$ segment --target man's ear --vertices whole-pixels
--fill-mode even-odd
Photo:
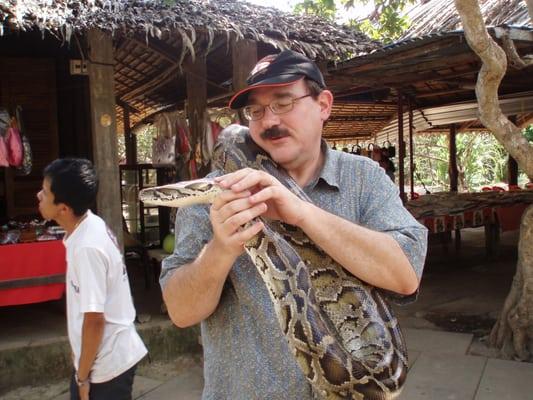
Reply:
[[[71,207],[70,207],[64,203],[59,203],[59,209],[60,213],[64,216],[73,215],[73,211]]]
[[[333,95],[331,91],[327,90],[323,90],[319,95],[318,97],[318,101],[321,109],[321,120],[326,121],[329,117],[331,113],[333,101]]]

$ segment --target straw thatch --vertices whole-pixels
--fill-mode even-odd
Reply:
[[[122,131],[122,116],[124,104],[133,110],[129,118],[132,126],[160,111],[169,108],[183,108],[186,97],[185,76],[185,62],[201,54],[206,57],[207,71],[207,97],[211,106],[223,106],[232,91],[232,58],[230,50],[232,43],[245,39],[257,42],[259,57],[288,48],[305,54],[314,60],[336,62],[382,48],[379,43],[352,29],[334,24],[318,17],[293,15],[276,9],[259,6],[236,0],[167,0],[163,1],[43,0],[0,0],[0,38],[14,32],[31,34],[39,30],[42,37],[54,36],[64,43],[74,42],[69,48],[80,49],[80,56],[84,58],[83,36],[89,30],[94,28],[109,32],[113,35],[114,49],[115,87],[117,103],[118,130]]]
[[[439,32],[458,30],[463,28],[453,0],[424,0],[411,9],[407,14],[411,22],[410,28],[402,35],[402,39],[417,37]],[[518,26],[531,26],[531,21],[528,14],[528,10],[524,0],[479,0],[482,14],[485,20],[485,24],[489,26],[496,26],[504,24]]]
[[[202,33],[212,39],[219,34],[232,35],[237,39],[246,38],[270,44],[278,49],[290,48],[303,53],[314,59],[344,58],[369,52],[379,47],[378,43],[369,39],[364,35],[352,29],[333,24],[321,18],[310,16],[297,16],[282,12],[276,9],[253,5],[237,0],[209,0],[136,1],[66,0],[60,1],[32,0],[1,0],[0,5],[0,15],[4,29],[29,30],[36,27],[41,30],[53,32],[68,41],[73,32],[82,32],[90,28],[97,28],[107,31],[126,34],[141,33],[149,37],[165,38],[169,35],[180,35],[189,51],[194,52],[194,42]]]

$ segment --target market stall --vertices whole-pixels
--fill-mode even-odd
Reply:
[[[406,207],[419,222],[428,228],[429,234],[443,234],[455,232],[460,240],[460,229],[468,228],[485,227],[487,253],[491,254],[501,232],[519,230],[521,217],[526,208],[533,203],[533,190],[517,190],[515,191],[492,191],[473,193],[458,193],[450,192],[425,195],[406,203]]]
[[[59,299],[63,296],[65,289],[65,277],[66,265],[65,248],[60,240],[50,240],[4,245],[0,246],[0,291],[0,306],[27,304]]]

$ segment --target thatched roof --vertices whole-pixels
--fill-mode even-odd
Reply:
[[[69,0],[58,1],[34,0],[0,0],[0,17],[5,27],[18,30],[29,30],[35,28],[52,32],[69,41],[72,32],[82,32],[90,28],[98,28],[115,33],[134,34],[142,34],[160,39],[176,34],[181,35],[188,50],[192,51],[195,40],[203,33],[212,39],[218,34],[233,35],[238,39],[245,38],[270,44],[279,49],[289,48],[306,54],[313,59],[343,58],[367,53],[379,47],[378,43],[370,40],[363,34],[346,27],[338,26],[318,17],[287,14],[276,9],[253,5],[237,0],[174,0],[166,2],[162,1],[134,1],[120,0],[116,1],[88,0],[77,1]]]
[[[353,110],[349,118],[338,118],[338,113],[333,114],[325,131],[325,136],[332,140],[349,136],[362,139],[377,134],[397,119],[397,99],[399,93],[410,99],[414,110],[424,110],[457,103],[472,104],[476,109],[475,85],[480,66],[480,58],[469,48],[462,30],[439,32],[420,37],[408,38],[392,44],[378,51],[339,64],[329,71],[326,82],[336,95],[336,101],[342,100],[353,108],[358,103],[366,103],[365,112],[373,115],[372,124],[359,116],[357,110]],[[510,98],[518,96],[523,97],[523,92],[533,92],[533,81],[530,77],[533,70],[533,66],[520,70],[509,67],[500,85],[499,94]],[[513,40],[518,52],[522,56],[533,53],[533,27],[489,27],[489,34],[498,42],[505,32]],[[464,122],[463,115],[454,116],[445,123]],[[511,110],[518,115],[532,111],[523,107]],[[432,120],[430,125],[435,126],[443,122]],[[346,129],[349,122],[350,128]]]
[[[130,121],[132,126],[159,111],[172,107],[182,108],[186,97],[186,90],[183,64],[189,55],[192,60],[200,53],[206,56],[208,101],[211,106],[223,106],[233,91],[232,84],[231,43],[246,39],[257,41],[258,57],[288,48],[305,54],[316,61],[336,62],[382,48],[379,43],[352,29],[334,24],[318,17],[293,15],[276,9],[253,5],[237,0],[174,0],[170,1],[84,0],[0,0],[0,37],[14,37],[8,33],[15,32],[36,36],[36,30],[44,38],[51,35],[63,42],[75,42],[70,48],[72,53],[79,49],[81,53],[70,58],[83,58],[83,40],[79,40],[89,29],[96,28],[112,33],[114,39],[115,85],[117,104],[118,130],[122,130],[123,106],[130,108]]]
[[[410,10],[407,14],[411,22],[411,27],[402,35],[402,39],[417,37],[439,32],[458,30],[463,28],[453,0],[423,0]],[[521,26],[531,25],[526,4],[524,0],[479,0],[482,14],[485,20],[485,24],[489,26],[496,26],[504,24],[508,25]]]

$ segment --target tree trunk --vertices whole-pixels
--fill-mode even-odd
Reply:
[[[510,292],[506,299],[500,316],[492,330],[489,341],[491,345],[499,348],[503,356],[510,359],[515,358],[522,360],[528,360],[533,350],[533,234],[533,204],[527,209],[522,217],[518,250],[518,259],[517,270],[514,276]]]
[[[476,86],[476,96],[478,101],[481,121],[491,131],[529,177],[533,181],[533,150],[519,128],[507,119],[499,107],[498,89],[507,69],[507,58],[505,53],[490,36],[484,24],[479,5],[477,0],[454,0],[457,10],[461,18],[468,44],[480,58],[482,63]],[[511,289],[498,320],[491,333],[489,344],[499,348],[504,357],[528,360],[533,349],[533,245],[533,205],[527,209],[522,218],[520,232],[518,264]],[[526,0],[532,16],[531,4],[533,0]]]

